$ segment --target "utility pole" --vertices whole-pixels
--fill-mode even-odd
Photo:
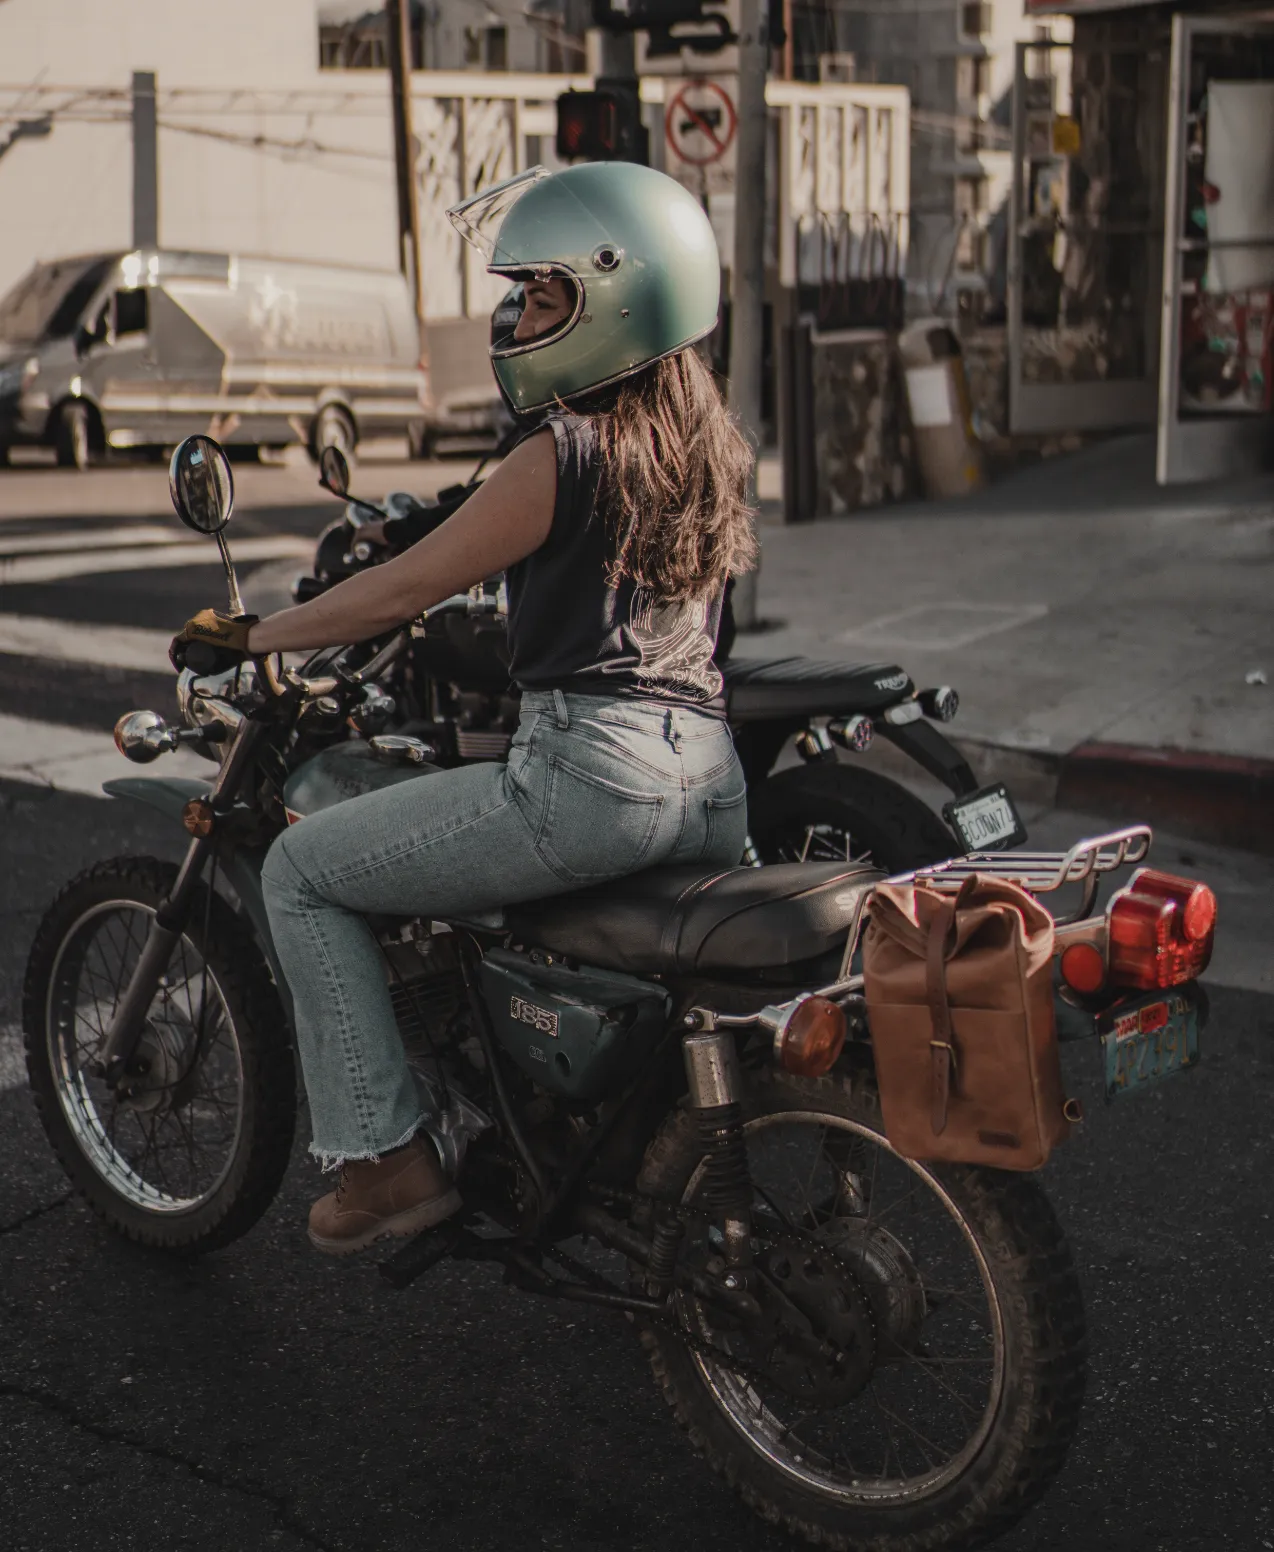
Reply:
[[[600,67],[595,83],[596,90],[611,93],[620,100],[620,123],[628,128],[621,138],[628,142],[620,153],[621,158],[649,164],[647,137],[640,123],[639,83],[636,71],[635,32],[615,32],[603,30],[599,36],[600,45],[598,59]]]
[[[734,250],[731,280],[729,358],[729,404],[758,457],[761,439],[762,335],[764,284],[764,250],[766,207],[766,161],[768,121],[765,94],[769,60],[769,0],[740,0]],[[733,599],[736,622],[741,630],[755,629],[758,623],[757,599],[760,559],[755,570],[737,579]],[[748,490],[749,505],[756,505],[755,463]]]
[[[153,248],[158,246],[158,185],[157,152],[156,77],[154,72],[137,71],[132,77],[133,222],[132,245],[136,248]]]
[[[386,0],[385,10],[387,45],[391,84],[391,108],[394,136],[400,267],[407,281],[413,302],[419,338],[419,357],[422,368],[428,372],[423,286],[424,280],[419,241],[417,182],[414,160],[415,144],[412,125],[411,83],[411,0]]]

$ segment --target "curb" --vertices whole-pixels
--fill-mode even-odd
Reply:
[[[1274,856],[1274,761],[1220,754],[1090,742],[1077,747],[1060,761],[1056,798],[1058,806],[1089,810],[1159,824],[1181,836]]]
[[[1065,808],[1122,821],[1150,823],[1183,838],[1274,856],[1274,761],[1212,753],[1095,742],[1081,744],[1067,754],[1026,750],[980,738],[952,738],[982,786],[1004,781],[1018,801]],[[895,749],[874,746],[870,755],[883,771],[904,782],[915,779],[916,767]]]

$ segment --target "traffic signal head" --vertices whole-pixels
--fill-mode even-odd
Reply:
[[[608,160],[616,158],[619,140],[619,114],[615,94],[603,91],[570,91],[558,97],[557,106],[556,149],[558,157],[564,160]]]
[[[557,101],[556,153],[561,160],[613,161],[618,160],[646,163],[648,159],[647,134],[641,122],[641,108],[635,82],[630,86],[603,81],[597,90],[561,94]]]

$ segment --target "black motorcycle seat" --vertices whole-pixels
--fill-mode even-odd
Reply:
[[[838,863],[793,863],[754,868],[667,867],[655,869],[554,898],[507,908],[504,925],[522,942],[594,965],[638,974],[720,972],[773,968],[808,960],[842,945],[864,893],[885,875],[861,865]]]
[[[722,664],[728,719],[734,723],[776,718],[875,712],[893,705],[912,693],[913,685],[907,673],[895,664],[870,664],[858,666],[795,657],[778,659],[728,659]]]

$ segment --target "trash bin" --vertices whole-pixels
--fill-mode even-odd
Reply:
[[[985,478],[982,452],[971,423],[969,395],[958,338],[942,319],[930,318],[916,322],[900,334],[898,346],[904,373],[918,466],[926,496],[937,498],[964,495],[982,486]]]

